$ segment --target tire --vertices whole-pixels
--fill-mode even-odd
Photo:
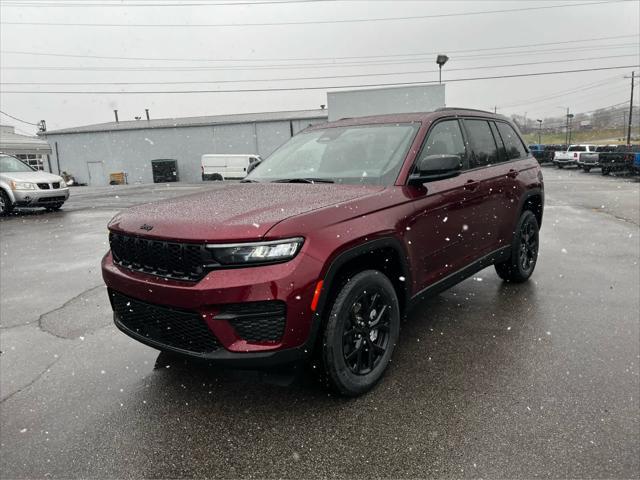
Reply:
[[[355,275],[342,286],[333,303],[323,333],[322,358],[324,370],[331,387],[342,395],[354,397],[361,395],[375,386],[382,376],[388,365],[399,335],[400,313],[397,295],[392,284],[384,274],[375,270],[366,270]]]
[[[4,190],[0,189],[0,216],[8,215],[13,211],[14,206],[10,199],[8,195]]]
[[[214,181],[223,181],[224,179],[222,175],[218,173],[217,173],[210,175],[210,179]]]
[[[559,164],[557,164],[557,166],[559,169],[563,169],[565,167],[563,165]]]
[[[527,210],[522,213],[519,219],[516,226],[512,243],[510,258],[503,262],[494,264],[498,276],[507,282],[520,283],[527,281],[533,273],[537,262],[539,247],[539,228],[537,220],[533,212]]]
[[[54,211],[59,211],[63,205],[63,203],[57,203],[59,204],[55,204],[45,207],[47,211],[53,212]]]
[[[602,175],[605,176],[609,175],[610,173],[610,168],[605,168],[604,166],[601,170]]]
[[[584,172],[587,173],[589,173],[591,169],[590,167],[582,167]]]

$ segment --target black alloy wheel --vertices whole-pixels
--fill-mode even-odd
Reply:
[[[381,378],[388,365],[399,334],[400,314],[397,294],[389,279],[381,272],[374,270],[367,270],[356,274],[343,284],[336,296],[330,311],[323,334],[322,356],[325,373],[330,385],[341,394],[348,396],[358,396],[371,389]]]
[[[512,242],[510,256],[507,260],[495,264],[495,268],[498,275],[507,282],[520,283],[529,279],[533,272],[537,262],[539,247],[539,228],[537,220],[533,212],[527,210],[522,213],[519,219],[515,231],[514,238]]]
[[[385,292],[375,288],[369,288],[358,297],[349,310],[343,329],[343,357],[346,365],[354,374],[365,375],[373,371],[383,357],[389,345],[390,314],[392,301]]]

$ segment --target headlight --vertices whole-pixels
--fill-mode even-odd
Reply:
[[[63,180],[62,179],[59,183],[60,188],[66,188],[67,186],[66,182]]]
[[[33,183],[29,182],[24,182],[12,181],[11,184],[12,190],[35,190],[37,186]]]
[[[282,240],[262,242],[230,244],[222,245],[210,244],[206,246],[211,252],[216,260],[223,265],[234,265],[268,263],[275,263],[285,261],[294,257],[298,252],[303,242],[303,238],[292,238]]]

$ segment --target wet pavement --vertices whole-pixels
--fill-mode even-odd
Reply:
[[[159,353],[126,337],[114,328],[98,262],[107,249],[106,223],[120,208],[220,185],[132,186],[76,189],[61,213],[24,212],[0,220],[0,416],[0,478],[280,477],[580,477],[637,478],[640,474],[640,294],[640,184],[635,180],[545,168],[547,203],[542,231],[540,259],[532,281],[518,286],[504,285],[490,267],[443,294],[419,305],[404,323],[390,369],[376,389],[361,398],[348,400],[328,394],[307,377],[283,387],[279,378],[177,363],[154,367]]]

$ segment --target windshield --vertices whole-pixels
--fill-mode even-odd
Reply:
[[[19,172],[30,172],[34,171],[34,169],[17,159],[17,158],[5,155],[0,155],[0,172],[6,173]]]
[[[352,184],[363,184],[392,185],[397,177],[403,161],[418,129],[419,124],[387,124],[383,125],[366,125],[321,129],[299,134],[283,145],[250,174],[247,179],[253,181],[283,181],[295,179],[307,179]]]

